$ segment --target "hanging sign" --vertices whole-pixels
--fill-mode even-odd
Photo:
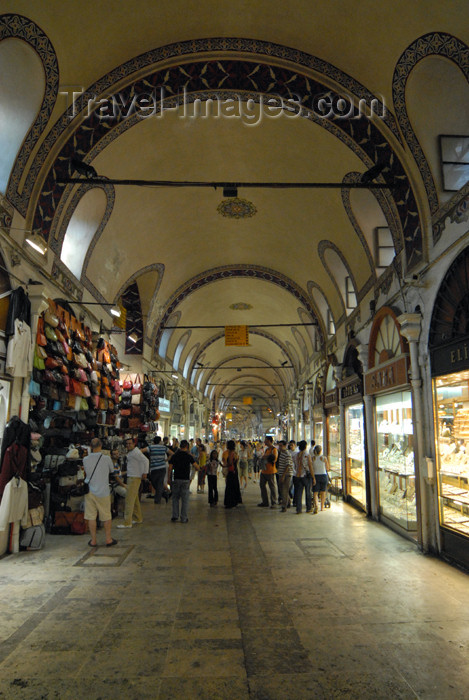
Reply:
[[[113,326],[122,330],[126,330],[126,321],[127,311],[120,303],[116,305],[118,309],[119,307],[120,313],[120,317],[117,317],[113,319]]]
[[[225,326],[225,346],[249,346],[249,333],[248,326]]]
[[[244,396],[243,399],[243,404],[251,405],[253,402],[253,401],[252,397],[248,396]]]

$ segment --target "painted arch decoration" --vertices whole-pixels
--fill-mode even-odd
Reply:
[[[351,93],[357,99],[374,97],[364,87],[336,68],[316,58],[289,48],[263,42],[235,39],[209,39],[172,45],[136,58],[117,68],[88,89],[77,101],[75,106],[79,113],[87,104],[87,100],[110,90],[116,82],[128,78],[128,86],[120,90],[125,101],[150,89],[161,90],[169,97],[167,106],[180,104],[184,99],[208,99],[215,92],[220,96],[222,90],[238,92],[242,99],[254,99],[261,94],[271,94],[285,98],[299,94],[307,118],[327,129],[354,151],[368,168],[379,160],[388,167],[389,177],[393,177],[397,185],[393,195],[403,235],[409,268],[419,262],[423,254],[423,245],[417,203],[405,171],[381,129],[388,128],[395,137],[399,135],[393,117],[388,109],[379,127],[370,119],[350,119],[320,118],[307,108],[315,97],[327,92],[337,98],[342,95],[322,82],[322,76]],[[33,227],[39,229],[47,239],[50,225],[64,192],[64,185],[58,184],[58,180],[69,173],[67,166],[72,156],[78,156],[88,162],[124,130],[139,122],[137,114],[127,118],[118,118],[112,127],[94,112],[84,123],[79,115],[70,123],[70,109],[57,123],[46,138],[34,164],[36,170],[42,166],[46,155],[66,128],[75,127],[46,176],[39,199],[35,204]],[[224,58],[200,60],[202,52],[231,51],[238,54],[228,60]],[[156,64],[175,56],[185,57],[179,64],[154,70]],[[294,64],[294,68],[272,65],[272,56]],[[133,80],[133,73],[148,68],[146,75]],[[187,59],[187,54],[196,55],[198,60]],[[249,51],[250,58],[241,56]],[[252,59],[253,52],[258,54],[258,58]]]

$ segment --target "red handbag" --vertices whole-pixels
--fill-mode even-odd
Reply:
[[[123,383],[123,390],[131,390],[133,386],[132,382],[129,377],[128,375],[124,380]]]
[[[132,395],[139,395],[142,393],[142,389],[139,375],[137,375],[136,380],[133,384],[132,387],[131,391]]]
[[[130,417],[132,414],[132,412],[130,408],[125,408],[121,409],[120,413],[122,417]]]

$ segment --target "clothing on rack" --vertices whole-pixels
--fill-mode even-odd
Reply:
[[[7,450],[14,442],[18,445],[21,445],[27,449],[28,455],[26,466],[26,474],[29,474],[31,463],[30,448],[31,450],[31,429],[28,424],[23,422],[18,416],[13,416],[7,423],[3,432],[2,447],[0,458],[0,474],[3,470],[3,461]]]
[[[27,473],[28,451],[26,447],[13,443],[6,451],[2,465],[2,469],[0,475],[0,498],[1,498],[9,481],[16,476],[26,479],[29,477],[29,473]]]
[[[15,327],[14,323],[16,319],[23,321],[31,327],[31,304],[27,292],[20,286],[11,292],[5,332],[6,336],[12,336],[15,332]]]
[[[6,485],[0,505],[0,531],[7,530],[10,524],[20,521],[23,528],[26,528],[28,524],[28,489],[26,481],[18,477],[14,477]]]
[[[32,341],[31,330],[28,324],[24,321],[17,319],[14,322],[14,335],[9,339],[7,352],[6,371],[11,375],[15,377],[27,377],[31,371],[33,366],[34,344]]]

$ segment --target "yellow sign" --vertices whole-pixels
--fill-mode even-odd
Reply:
[[[225,326],[225,346],[249,346],[249,333],[248,326]]]
[[[244,396],[246,397],[243,397],[243,404],[251,405],[253,402],[253,401],[252,397],[248,396]]]
[[[226,418],[227,420],[231,420],[232,418],[232,413],[226,413]]]
[[[120,311],[120,317],[113,318],[113,325],[118,328],[125,330],[126,328],[126,318],[127,312],[125,308],[119,303],[117,305]]]

